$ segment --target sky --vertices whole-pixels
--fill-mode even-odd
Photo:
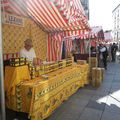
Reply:
[[[102,26],[103,28],[103,30],[112,30],[113,26],[112,28],[113,25],[112,12],[117,5],[120,4],[120,0],[89,0],[90,17],[89,24],[90,22],[90,26]]]

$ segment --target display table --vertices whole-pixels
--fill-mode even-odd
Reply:
[[[15,86],[21,82],[22,81],[29,80],[30,78],[29,69],[28,71],[28,66],[26,65],[27,66],[22,66],[16,67],[6,66],[5,69],[5,81],[4,79],[5,83],[5,89],[6,93],[13,95],[15,95]]]
[[[68,99],[68,97],[72,95],[74,93],[81,87],[83,87],[86,83],[87,79],[87,75],[88,69],[87,70],[88,65],[87,64],[85,65],[75,65],[63,68],[49,73],[45,75],[49,77],[47,79],[43,77],[39,77],[32,80],[21,82],[20,83],[16,85],[16,94],[7,96],[8,100],[7,102],[7,106],[8,108],[19,112],[23,112],[28,113],[31,120],[42,120],[48,117],[63,101]]]

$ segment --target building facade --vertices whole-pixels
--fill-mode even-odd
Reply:
[[[120,4],[112,11],[113,21],[113,39],[115,43],[116,41],[119,45],[120,47]]]
[[[89,19],[89,0],[81,0],[81,2],[85,12],[86,17],[87,15],[88,21]]]

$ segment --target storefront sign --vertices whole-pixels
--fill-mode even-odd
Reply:
[[[5,12],[3,22],[6,24],[16,25],[22,27],[24,27],[24,18],[10,14],[6,13]]]

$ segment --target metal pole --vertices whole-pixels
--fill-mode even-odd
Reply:
[[[5,107],[5,97],[4,92],[5,94],[4,87],[4,79],[3,75],[4,77],[3,70],[3,50],[2,52],[3,48],[2,37],[2,16],[1,7],[1,3],[0,5],[0,96],[1,106],[0,104],[1,108],[1,112],[0,115],[1,113],[0,117],[1,115],[1,120],[6,120]]]
[[[89,36],[89,58],[88,59],[89,67],[91,67],[91,59],[90,61],[91,53],[91,43],[90,34]],[[91,71],[91,70],[90,69],[90,71]],[[91,74],[91,73],[90,72],[90,74]]]
[[[89,37],[89,59],[91,56],[91,39]]]

